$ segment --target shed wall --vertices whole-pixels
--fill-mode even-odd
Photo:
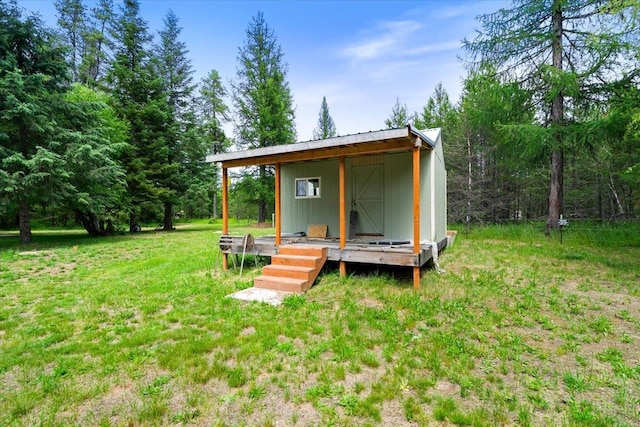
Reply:
[[[328,224],[328,237],[339,238],[339,160],[328,160],[282,165],[281,189],[282,199],[282,232],[287,233],[306,231],[309,224]],[[384,239],[411,240],[413,236],[412,153],[407,152],[367,157],[346,159],[346,207],[347,229],[353,195],[352,168],[357,165],[382,163],[383,167],[383,189]],[[421,241],[441,240],[446,236],[446,172],[444,168],[441,145],[439,141],[434,150],[422,150],[421,155]],[[295,178],[321,177],[321,198],[307,199],[295,199]],[[435,229],[432,234],[431,207],[431,176],[435,181]],[[434,161],[429,160],[435,154]],[[432,175],[431,167],[435,168]]]
[[[282,165],[281,174],[281,189],[282,207],[281,212],[282,230],[285,234],[302,231],[306,233],[308,225],[315,224],[328,224],[328,237],[339,237],[339,164],[338,160],[323,161],[289,164]],[[321,198],[295,199],[295,178],[321,177]]]
[[[432,150],[424,150],[421,152],[420,183],[420,237],[422,242],[428,241],[432,241],[431,200],[432,200],[431,183],[431,169],[432,167],[431,162]]]
[[[435,188],[437,189],[435,201],[436,223],[436,241],[440,241],[446,237],[447,227],[447,183],[446,166],[444,160],[442,141],[439,141],[433,151],[435,156]]]
[[[412,195],[412,158],[411,153],[397,153],[385,156],[385,192],[386,196],[384,212],[385,218],[385,238],[397,240],[406,239],[412,239],[413,234]]]

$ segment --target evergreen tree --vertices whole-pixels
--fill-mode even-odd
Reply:
[[[106,94],[97,92],[77,83],[66,96],[67,108],[64,116],[60,121],[64,127],[55,137],[61,148],[61,154],[65,161],[65,169],[69,175],[69,181],[71,188],[61,206],[72,211],[76,219],[92,237],[105,234],[110,230],[105,230],[105,221],[110,222],[118,212],[126,192],[125,172],[118,160],[122,152],[127,149],[126,141],[128,129],[127,123],[117,117],[114,110],[108,106],[109,99]]]
[[[189,108],[192,103],[195,86],[193,82],[193,70],[191,62],[187,57],[188,53],[185,43],[179,40],[181,29],[178,24],[178,17],[170,10],[164,20],[164,26],[159,33],[160,39],[156,49],[158,71],[163,83],[163,89],[166,94],[168,106],[168,119],[165,138],[167,149],[167,175],[165,179],[165,185],[167,189],[163,202],[164,206],[163,227],[165,231],[173,229],[173,206],[178,200],[177,194],[185,191],[193,177],[185,173],[185,168],[181,165],[189,165],[194,159],[185,156],[186,131],[187,121],[194,118]],[[205,158],[203,153],[202,158],[197,160],[201,161]]]
[[[225,134],[222,126],[230,121],[229,109],[223,100],[228,94],[222,83],[219,74],[216,70],[212,70],[202,81],[200,87],[199,105],[200,117],[200,132],[205,142],[208,154],[217,154],[227,151],[231,142]],[[204,200],[205,196],[208,203],[204,206],[209,206],[208,200],[212,200],[212,210],[206,211],[216,218],[218,214],[217,205],[219,187],[218,166],[214,164],[202,164],[188,193],[199,193]],[[194,198],[186,195],[185,199],[191,203]],[[191,208],[194,213],[196,208]]]
[[[39,19],[33,16],[23,17],[15,2],[0,1],[0,189],[5,210],[17,206],[19,215],[20,240],[24,243],[31,242],[30,208],[33,203],[47,200],[53,202],[63,199],[69,189],[68,176],[63,158],[57,153],[54,137],[61,130],[57,118],[63,109],[64,93],[69,89],[69,81],[63,48],[51,31],[45,28]]]
[[[88,24],[83,35],[83,43],[82,60],[79,67],[79,81],[91,87],[99,85],[105,77],[108,64],[110,60],[109,54],[112,50],[113,46],[113,42],[108,32],[109,27],[114,25],[115,15],[112,0],[99,0],[96,6],[91,9],[91,15],[88,20]]]
[[[68,58],[72,73],[73,82],[80,82],[91,87],[95,86],[104,75],[104,67],[108,57],[107,53],[111,43],[107,33],[107,26],[113,24],[114,16],[112,0],[99,0],[96,7],[92,8],[89,13],[82,0],[56,0],[55,5],[57,12],[59,27],[68,47]]]
[[[265,21],[263,14],[259,12],[252,20],[247,28],[245,44],[239,49],[237,60],[237,78],[233,85],[233,97],[237,119],[235,131],[238,144],[245,148],[254,148],[293,143],[296,137],[292,96],[286,79],[287,69],[282,50],[278,44],[274,33]],[[273,201],[273,173],[265,166],[260,166],[257,177],[260,189],[258,200],[258,222],[266,221],[267,205]]]
[[[449,99],[448,94],[440,82],[436,87],[433,95],[429,98],[420,115],[415,118],[415,126],[420,129],[435,128],[444,128],[448,117],[453,112],[454,108]]]
[[[72,73],[72,77],[75,82],[79,81],[79,66],[83,52],[83,37],[85,33],[86,23],[86,13],[82,0],[55,0],[54,4],[58,14],[58,23],[69,47],[69,61]]]
[[[502,82],[490,66],[470,73],[465,80],[456,120],[456,130],[451,130],[449,122],[445,125],[448,132],[446,154],[449,162],[448,173],[451,207],[458,214],[457,221],[464,219],[468,227],[471,222],[498,222],[503,219],[526,219],[530,213],[531,202],[539,200],[539,191],[533,195],[527,194],[524,189],[534,187],[537,181],[530,173],[529,167],[535,163],[526,159],[510,141],[509,126],[528,125],[533,121],[533,112],[528,94],[516,84]]]
[[[326,101],[326,97],[323,96],[322,102],[317,125],[313,132],[313,139],[323,139],[330,138],[336,136],[336,128],[333,120],[329,112],[329,109]]]
[[[147,220],[158,219],[157,210],[158,203],[168,199],[172,191],[167,186],[167,178],[175,167],[167,163],[168,149],[166,141],[167,125],[170,116],[166,94],[163,89],[162,79],[158,75],[148,50],[152,39],[147,30],[147,24],[139,15],[139,4],[137,0],[125,0],[121,16],[116,20],[112,29],[112,36],[116,41],[115,58],[107,75],[107,80],[116,105],[116,111],[130,123],[129,139],[130,149],[124,153],[121,161],[126,170],[128,190],[129,230],[135,231],[141,218]]]
[[[479,17],[483,29],[473,41],[465,41],[465,46],[472,57],[495,65],[506,74],[523,83],[535,96],[540,119],[539,130],[531,129],[521,132],[522,140],[528,135],[536,135],[535,139],[528,139],[526,143],[540,147],[540,151],[548,152],[551,160],[548,211],[546,229],[558,228],[558,218],[563,210],[564,166],[565,151],[572,148],[572,141],[585,141],[579,110],[582,105],[599,102],[616,80],[629,80],[637,75],[627,59],[635,52],[634,38],[638,35],[637,6],[630,2],[612,2],[608,0],[513,0],[513,7]]]
[[[408,110],[406,104],[400,104],[399,98],[397,98],[390,115],[385,121],[386,129],[392,129],[405,127],[412,121],[409,115]]]
[[[227,96],[227,92],[221,81],[218,71],[212,70],[202,81],[200,87],[199,105],[201,121],[202,132],[205,138],[212,144],[210,148],[210,154],[216,154],[224,152],[228,149],[229,141],[224,132],[223,125],[229,122],[230,119],[229,110],[223,99]]]

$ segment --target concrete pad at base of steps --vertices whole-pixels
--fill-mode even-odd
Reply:
[[[277,306],[281,304],[286,296],[294,295],[297,293],[251,287],[226,296],[244,301],[252,301],[263,302],[275,306]]]

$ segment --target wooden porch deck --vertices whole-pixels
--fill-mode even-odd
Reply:
[[[421,245],[420,253],[414,253],[413,243],[401,244],[371,244],[371,240],[363,239],[347,240],[345,249],[340,249],[340,243],[338,238],[310,238],[303,236],[286,237],[282,236],[280,247],[293,244],[299,245],[322,246],[328,249],[328,261],[396,266],[413,267],[423,267],[432,257],[431,245]],[[245,253],[260,256],[272,256],[278,254],[279,248],[275,243],[275,236],[263,236],[253,239],[253,244],[248,244]],[[242,254],[244,250],[243,243],[243,235],[223,235],[222,239],[226,241],[220,243],[221,253],[232,254]],[[447,244],[447,237],[438,242],[438,251],[443,250]]]

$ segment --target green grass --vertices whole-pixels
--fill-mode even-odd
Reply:
[[[250,257],[240,278],[238,270],[220,271],[221,257],[216,247],[221,225],[203,222],[179,226],[175,233],[152,232],[93,239],[77,231],[35,231],[33,244],[20,246],[15,235],[0,240],[0,425],[435,425],[486,426],[503,425],[634,426],[640,416],[640,360],[637,350],[640,334],[640,245],[634,243],[636,229],[607,231],[602,227],[598,240],[568,229],[562,246],[556,236],[545,238],[536,225],[489,227],[458,234],[455,245],[439,259],[446,273],[424,272],[420,291],[413,290],[408,278],[385,273],[341,277],[334,271],[325,272],[307,294],[288,297],[280,307],[236,301],[225,296],[250,285],[259,271]],[[233,228],[233,233],[272,234],[273,229],[257,229],[245,224]],[[615,235],[618,241],[603,243],[602,235]]]

